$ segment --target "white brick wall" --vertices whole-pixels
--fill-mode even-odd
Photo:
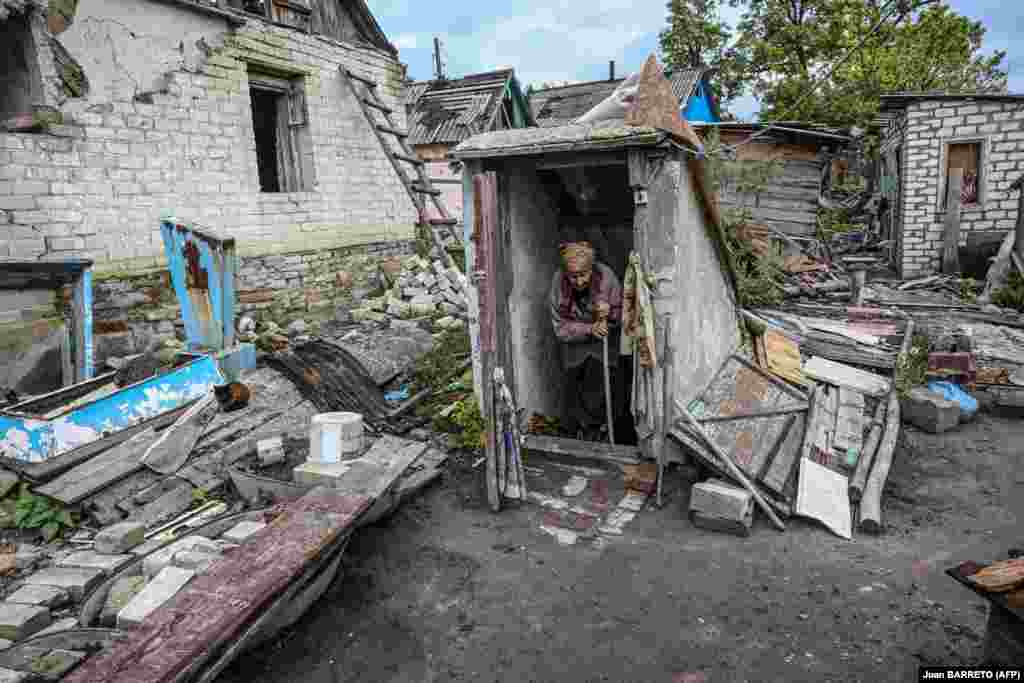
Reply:
[[[91,256],[101,269],[142,269],[160,264],[163,256],[158,224],[161,211],[172,208],[180,219],[203,221],[237,237],[240,254],[259,255],[411,238],[416,217],[414,208],[357,103],[341,80],[339,68],[346,67],[379,83],[381,95],[404,127],[400,63],[383,52],[253,21],[229,35],[225,48],[219,49],[195,72],[181,70],[168,73],[166,91],[141,98],[108,99],[109,93],[127,91],[119,87],[62,105],[66,123],[61,135],[0,134],[0,257]],[[251,63],[275,66],[305,79],[316,184],[309,192],[271,194],[259,192],[246,67]],[[77,55],[85,65],[89,55]]]
[[[942,245],[943,219],[941,194],[945,191],[945,145],[964,137],[983,141],[984,149],[981,172],[982,201],[978,206],[962,208],[960,228],[961,245],[965,244],[970,231],[1013,229],[1016,220],[1017,196],[1009,191],[1009,185],[1024,173],[1024,103],[976,102],[969,104],[924,101],[911,104],[907,109],[906,117],[890,128],[882,149],[887,150],[902,143],[903,151],[901,224],[902,228],[900,266],[904,278],[926,275],[939,270]],[[900,129],[905,119],[905,133]]]

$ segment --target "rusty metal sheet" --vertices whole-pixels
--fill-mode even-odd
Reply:
[[[186,680],[197,672],[274,598],[328,547],[350,533],[359,517],[372,503],[372,497],[346,495],[327,489],[315,489],[298,500],[283,506],[281,514],[250,540],[214,564],[207,573],[198,576],[170,600],[154,612],[139,626],[129,631],[127,638],[89,660],[65,679],[65,683],[163,683]]]
[[[701,397],[691,404],[690,410],[698,419],[732,416],[798,406],[806,402],[806,396],[738,356],[731,356],[723,365]],[[793,424],[792,415],[777,416],[739,418],[728,421],[702,422],[706,433],[725,453],[729,453],[743,472],[756,480],[769,470],[773,456],[786,439]]]

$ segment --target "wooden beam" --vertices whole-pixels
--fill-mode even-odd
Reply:
[[[603,442],[582,441],[574,439],[534,434],[527,434],[522,437],[524,449],[549,453],[603,461],[619,464],[641,464],[640,451],[639,447],[620,445],[613,445]]]
[[[858,461],[855,471],[850,480],[849,495],[852,502],[860,502],[863,490],[880,441],[884,424],[884,420],[887,401],[879,400],[875,411],[871,429],[867,441]]]
[[[35,492],[48,496],[68,505],[73,504],[127,476],[141,467],[140,459],[146,449],[157,437],[152,429],[147,429],[104,453],[72,469],[43,486],[34,488]]]
[[[498,452],[493,375],[498,356],[497,329],[497,283],[500,265],[497,261],[498,217],[497,177],[493,171],[473,176],[475,232],[478,241],[477,256],[477,268],[474,276],[479,298],[479,342],[481,361],[482,414],[484,425],[486,467],[485,472],[485,491],[491,509],[495,512],[500,511],[500,497],[498,477]]]
[[[961,193],[963,170],[959,168],[952,168],[949,173],[946,197],[946,212],[944,222],[942,262],[942,273],[947,274],[958,274],[960,270],[958,251],[960,227]]]

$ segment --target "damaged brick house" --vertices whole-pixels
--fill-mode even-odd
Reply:
[[[881,143],[880,186],[887,205],[882,221],[896,241],[896,263],[903,278],[929,275],[940,270],[948,179],[953,168],[961,168],[963,181],[960,190],[959,244],[970,252],[983,249],[983,243],[996,244],[1014,227],[1017,215],[1017,193],[1010,188],[1024,170],[1024,95],[1002,94],[902,94],[881,96]]]
[[[179,312],[167,285],[158,217],[171,209],[180,220],[198,220],[236,238],[242,262],[239,275],[240,309],[265,308],[281,316],[331,304],[334,294],[358,295],[375,256],[411,252],[417,211],[341,71],[375,82],[380,103],[393,109],[397,128],[406,126],[403,108],[405,68],[362,0],[219,0],[207,4],[182,0],[0,0],[0,117],[7,132],[0,131],[0,257],[24,259],[91,258],[95,263],[96,357],[133,353],[159,336],[173,335]]]

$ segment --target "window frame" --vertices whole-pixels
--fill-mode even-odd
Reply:
[[[284,194],[314,191],[315,176],[312,160],[312,143],[309,128],[309,118],[304,77],[299,75],[284,76],[270,74],[252,68],[248,73],[249,89],[274,94],[277,98],[276,118],[277,122],[276,149],[277,173],[279,190],[275,192],[260,190],[260,194]],[[253,124],[253,144],[256,145],[255,128]],[[252,104],[250,96],[250,109]]]
[[[989,137],[976,135],[953,138],[949,138],[941,140],[939,167],[941,171],[938,196],[936,205],[938,213],[943,214],[947,211],[946,196],[948,189],[949,166],[950,146],[973,144],[978,145],[978,197],[976,202],[969,204],[961,204],[960,211],[966,211],[984,209],[988,194],[988,175],[987,162],[989,158]]]

